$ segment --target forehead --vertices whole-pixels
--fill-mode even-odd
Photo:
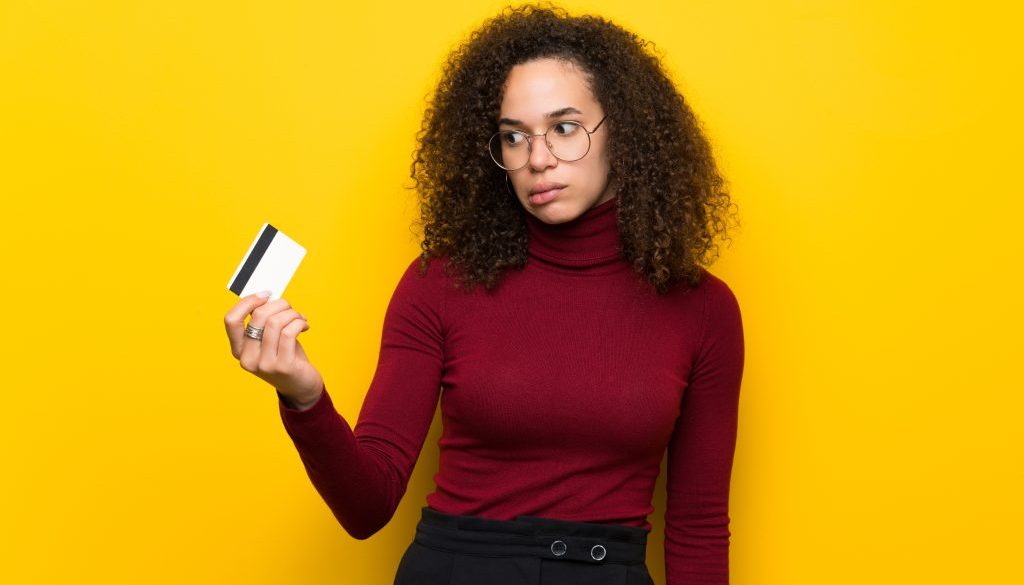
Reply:
[[[585,113],[589,110],[593,110],[597,103],[587,83],[584,73],[572,63],[566,61],[547,58],[532,61],[514,66],[508,75],[501,107],[501,115],[521,118],[538,117],[549,111],[568,106],[576,107]]]

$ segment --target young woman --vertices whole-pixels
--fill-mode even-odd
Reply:
[[[309,325],[284,299],[243,298],[225,318],[234,353],[242,367],[272,384],[278,392],[280,415],[313,484],[343,527],[356,539],[367,539],[389,522],[404,494],[440,398],[444,424],[436,483],[395,578],[396,585],[652,584],[645,561],[653,490],[666,450],[668,459],[665,559],[668,585],[728,583],[729,492],[744,355],[742,324],[737,300],[727,285],[705,269],[732,206],[697,120],[643,40],[598,16],[574,17],[555,7],[520,6],[489,20],[450,56],[423,123],[411,172],[422,200],[423,252],[405,269],[385,313],[379,361],[354,430],[335,410],[324,383],[295,338]]]

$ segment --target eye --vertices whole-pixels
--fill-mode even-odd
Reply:
[[[515,131],[510,131],[502,134],[502,140],[505,145],[510,146],[517,146],[521,144],[525,141],[525,137],[522,133]]]
[[[569,136],[580,129],[580,125],[574,122],[561,122],[556,124],[552,127],[554,130],[556,135],[561,136]]]

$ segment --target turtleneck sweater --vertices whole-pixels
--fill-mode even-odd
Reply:
[[[506,272],[492,291],[455,289],[443,271],[444,257],[430,259],[425,275],[418,274],[419,257],[413,259],[398,281],[384,315],[378,363],[354,428],[335,410],[326,385],[317,402],[303,411],[294,408],[278,393],[279,413],[314,487],[345,530],[356,539],[367,539],[389,522],[402,499],[440,401],[443,425],[434,491],[425,497],[427,506],[444,513],[507,520],[523,515],[651,528],[652,496],[663,458],[667,457],[664,553],[667,585],[728,584],[730,535],[728,505],[744,354],[742,323],[737,300],[726,283],[703,268],[698,287],[678,285],[659,296],[622,256],[616,197],[567,222],[552,225],[524,212],[529,238],[527,265]]]

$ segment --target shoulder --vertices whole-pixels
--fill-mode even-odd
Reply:
[[[743,327],[739,302],[734,290],[721,278],[706,269],[701,268],[701,282],[698,288],[702,291],[703,303],[703,335],[707,335],[709,329],[713,331],[725,327],[736,329]]]
[[[416,255],[406,265],[395,287],[394,296],[399,298],[418,302],[441,303],[449,280],[445,270],[446,261],[445,257],[432,257],[424,260],[422,255]]]
[[[423,262],[418,255],[406,265],[393,291],[385,316],[385,329],[403,332],[411,337],[421,336],[427,334],[438,340],[444,337],[446,308],[445,281],[442,263],[433,258]]]
[[[424,259],[421,253],[412,258],[405,268],[399,282],[399,286],[438,287],[448,280],[446,272],[447,258],[442,256],[437,256]]]
[[[738,304],[737,298],[731,287],[723,279],[706,269],[701,267],[701,284],[697,287],[703,290],[703,294],[708,303],[729,303]]]

